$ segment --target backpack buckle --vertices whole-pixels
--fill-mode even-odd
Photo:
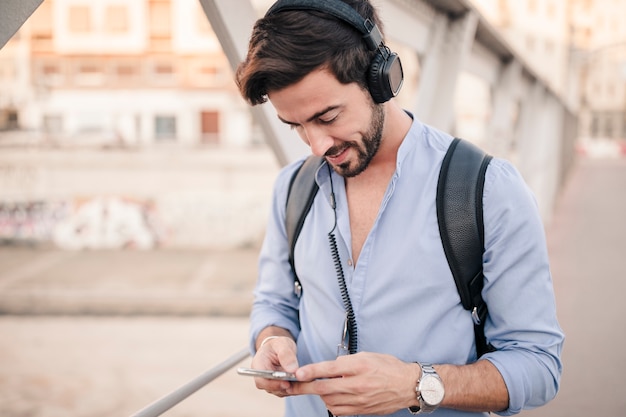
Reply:
[[[481,324],[481,320],[478,311],[478,307],[474,307],[471,313],[472,319],[475,325],[477,325],[477,326]]]
[[[484,319],[486,318],[487,314],[487,308],[486,303],[483,302],[477,306],[473,307],[472,311],[471,312],[472,319],[475,325],[477,326],[481,325]]]

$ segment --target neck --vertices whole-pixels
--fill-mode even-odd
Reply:
[[[386,166],[391,169],[395,170],[396,159],[398,150],[409,130],[412,123],[412,119],[395,101],[391,100],[385,104],[385,123],[383,131],[383,136],[380,147],[371,164],[379,166]]]

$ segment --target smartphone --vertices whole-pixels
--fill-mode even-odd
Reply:
[[[295,382],[299,380],[297,380],[295,374],[287,372],[282,371],[266,370],[261,370],[241,367],[237,369],[237,373],[241,375],[257,377],[276,380],[280,380],[291,381]]]

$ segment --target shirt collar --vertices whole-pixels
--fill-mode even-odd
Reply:
[[[412,123],[410,128],[403,140],[398,150],[396,161],[396,171],[399,176],[402,170],[402,165],[407,156],[416,148],[419,142],[419,139],[422,135],[424,127],[423,123],[418,120],[411,112],[404,110],[412,119]]]

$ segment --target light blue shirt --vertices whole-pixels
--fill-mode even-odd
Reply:
[[[436,187],[442,159],[453,137],[415,120],[398,151],[396,170],[387,188],[375,222],[363,246],[356,267],[352,264],[350,227],[344,179],[332,172],[338,224],[335,232],[346,282],[356,317],[359,350],[390,354],[404,361],[440,364],[467,364],[477,360],[471,314],[463,308],[441,244],[435,205]],[[543,227],[534,198],[518,172],[510,163],[494,157],[487,170],[484,191],[485,252],[483,258],[485,280],[483,295],[490,311],[484,328],[487,339],[498,351],[483,356],[498,368],[506,383],[510,397],[509,408],[501,415],[509,415],[541,405],[553,398],[558,389],[561,371],[560,354],[564,337],[558,323]],[[295,247],[295,268],[304,289],[300,299],[293,293],[294,279],[289,264],[285,225],[285,206],[289,181],[302,160],[282,169],[275,184],[271,213],[259,262],[259,276],[251,318],[251,350],[259,332],[270,324],[286,328],[296,337],[300,365],[335,359],[346,314],[327,238],[336,218],[330,203],[331,185],[328,168],[323,164],[315,177],[320,188]],[[327,416],[325,405],[316,395],[286,398],[286,416]],[[440,408],[433,415],[446,416],[481,415]],[[392,416],[409,416],[408,410],[400,410]]]

